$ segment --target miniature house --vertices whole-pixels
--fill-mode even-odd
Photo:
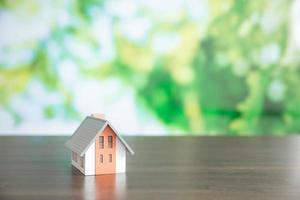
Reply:
[[[127,151],[132,154],[134,154],[133,150],[130,147],[125,141],[117,132],[108,121],[104,119],[102,115],[93,115],[85,118],[69,140],[66,142],[66,146],[72,151],[71,154],[72,165],[81,171],[84,175],[110,174],[117,173],[124,173],[126,170],[126,153]]]

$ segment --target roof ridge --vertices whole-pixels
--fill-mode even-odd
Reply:
[[[107,119],[103,119],[91,116],[87,116],[87,118],[90,118],[95,119],[100,121],[104,121],[108,122],[108,120]]]

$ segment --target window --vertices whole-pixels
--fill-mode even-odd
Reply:
[[[82,168],[84,168],[84,159],[85,161],[84,157],[81,157],[80,161],[82,162],[80,163]]]
[[[103,156],[104,155],[100,154],[100,163],[103,163]]]
[[[111,164],[112,160],[112,154],[109,154],[109,161]]]
[[[108,148],[113,148],[113,137],[112,136],[108,136]]]
[[[74,152],[72,152],[72,160],[76,162],[77,162],[77,154]]]
[[[103,136],[99,136],[99,143],[100,149],[103,149],[104,147],[104,137]]]

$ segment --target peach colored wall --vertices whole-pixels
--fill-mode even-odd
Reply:
[[[111,174],[116,172],[116,136],[112,129],[108,126],[104,129],[104,130],[101,135],[99,134],[97,134],[95,142],[95,168],[96,174]],[[103,136],[104,138],[104,147],[102,150],[100,147],[99,140],[99,136]],[[112,136],[113,140],[113,147],[111,148],[108,147],[108,136]],[[112,154],[112,162],[109,162],[109,154]],[[103,163],[101,163],[100,158],[101,153],[103,156]]]

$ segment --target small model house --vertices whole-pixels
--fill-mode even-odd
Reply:
[[[125,141],[117,132],[108,121],[103,118],[103,115],[96,115],[98,114],[86,117],[77,129],[72,136],[66,143],[66,145],[72,152],[71,158],[73,166],[80,170],[83,174],[88,175],[108,174],[119,173],[124,173],[126,170],[126,151],[132,154],[134,154],[133,150],[130,147]]]

